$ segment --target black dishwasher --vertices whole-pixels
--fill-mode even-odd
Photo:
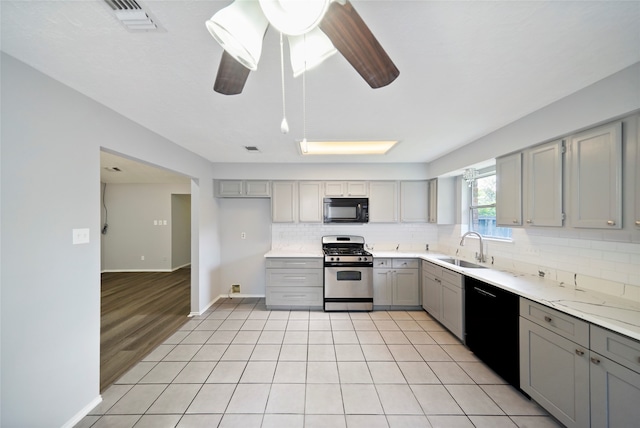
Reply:
[[[510,384],[518,388],[520,384],[519,373],[519,296],[470,277],[465,277],[465,343],[472,352],[506,381]]]

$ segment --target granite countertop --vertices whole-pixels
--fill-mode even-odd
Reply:
[[[533,275],[491,268],[489,264],[487,269],[465,268],[449,264],[438,259],[452,256],[432,252],[416,251],[371,251],[375,258],[417,258],[429,261],[451,270],[477,279],[544,305],[640,341],[640,303],[587,289],[581,289],[571,284],[565,284],[552,280]],[[321,250],[289,248],[285,250],[272,250],[264,257],[323,257]]]

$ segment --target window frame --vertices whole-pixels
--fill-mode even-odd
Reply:
[[[484,208],[496,208],[496,201],[491,204],[473,205],[473,199],[474,191],[473,186],[477,186],[477,180],[480,179],[492,176],[496,176],[496,167],[480,172],[478,176],[470,187],[465,181],[465,185],[468,187],[467,198],[467,213],[468,217],[466,222],[468,231],[474,231],[482,235],[483,239],[488,239],[506,242],[512,242],[512,229],[505,227],[495,226],[495,229],[500,230],[504,230],[507,236],[493,235],[486,235],[480,230],[476,230],[473,219],[477,217],[478,210]],[[474,209],[476,215],[474,218]]]

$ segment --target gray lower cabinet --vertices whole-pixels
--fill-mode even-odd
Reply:
[[[383,306],[396,307],[420,307],[420,290],[419,259],[374,259],[374,277],[373,281],[374,291],[374,306],[379,307]]]
[[[521,298],[520,303],[519,337],[520,345],[520,388],[568,428],[590,428],[589,361],[589,324],[565,314]]]
[[[608,428],[637,426],[640,422],[640,343],[631,339],[593,325],[591,331],[590,381],[591,407],[591,426]]]
[[[464,277],[460,274],[426,261],[422,261],[422,267],[423,293],[422,306],[432,317],[438,321],[460,339],[464,341]]]
[[[266,306],[270,309],[323,309],[323,258],[269,258],[266,262]]]

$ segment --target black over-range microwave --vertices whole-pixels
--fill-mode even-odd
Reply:
[[[368,223],[369,219],[368,198],[324,198],[323,206],[324,204],[324,219],[324,223]]]

